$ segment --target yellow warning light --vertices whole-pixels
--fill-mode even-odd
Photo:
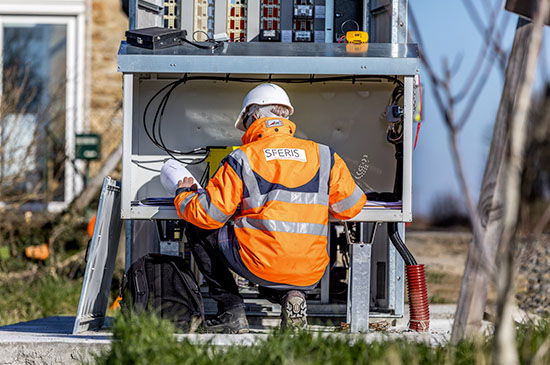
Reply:
[[[363,31],[348,31],[346,34],[346,41],[349,43],[367,43],[368,41],[368,33]]]

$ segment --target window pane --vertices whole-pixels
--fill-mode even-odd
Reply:
[[[25,24],[5,23],[3,29],[3,55],[2,96],[0,136],[2,148],[0,155],[0,177],[2,184],[2,195],[8,193],[14,195],[29,194],[32,200],[64,201],[65,130],[66,44],[66,24]]]

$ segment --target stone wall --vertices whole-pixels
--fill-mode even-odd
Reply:
[[[91,49],[90,108],[90,131],[102,134],[102,157],[104,158],[121,143],[122,125],[121,119],[122,115],[120,108],[122,97],[122,75],[117,72],[117,53],[121,40],[125,39],[124,33],[128,27],[128,17],[122,12],[121,0],[92,0]]]

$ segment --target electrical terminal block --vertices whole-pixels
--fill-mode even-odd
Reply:
[[[311,5],[295,5],[294,10],[294,17],[298,17],[303,18],[301,17],[309,18],[313,17],[313,6]]]
[[[164,14],[163,18],[164,22],[164,28],[175,29],[179,28],[178,10],[179,6],[178,1],[174,0],[165,0],[164,5]]]
[[[220,41],[222,42],[231,40],[230,39],[230,38],[226,32],[222,33],[220,33],[214,34],[213,38],[216,42]]]
[[[312,33],[309,31],[296,31],[295,34],[295,42],[311,42],[312,40]]]
[[[260,9],[260,41],[280,41],[280,31],[281,15],[280,0],[261,0]]]

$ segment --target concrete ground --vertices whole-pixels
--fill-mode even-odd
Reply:
[[[49,317],[47,318],[0,327],[0,364],[68,364],[92,360],[94,354],[109,348],[112,337],[110,331],[88,332],[77,335],[72,335],[74,317]],[[387,321],[377,318],[372,320],[373,327],[384,330],[373,330],[366,334],[356,335],[370,342],[390,338],[406,338],[412,341],[424,341],[434,345],[445,343],[450,337],[452,322],[455,310],[455,305],[431,305],[430,310],[430,330],[426,333],[409,332],[407,328],[408,316],[408,306],[406,306],[405,316],[390,323],[393,319]],[[181,339],[187,339],[194,343],[204,343],[209,342],[217,346],[240,345],[252,345],[268,336],[266,330],[252,329],[250,334],[237,335],[217,334],[199,334],[177,335]],[[327,336],[355,336],[347,333],[331,333],[329,327],[316,326],[312,330],[321,332]]]

